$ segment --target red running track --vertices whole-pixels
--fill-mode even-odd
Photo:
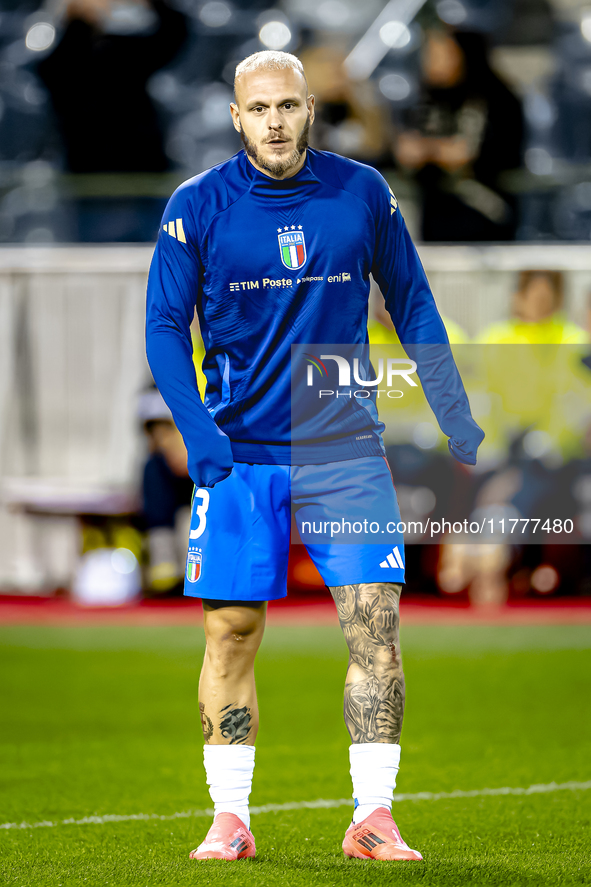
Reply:
[[[110,608],[89,608],[81,607],[63,598],[52,598],[0,595],[0,625],[169,625],[200,624],[203,620],[200,600],[183,598],[166,601],[146,601],[130,606]],[[401,621],[406,624],[482,624],[495,625],[574,624],[591,624],[591,599],[567,598],[523,601],[496,608],[476,608],[465,603],[415,596],[401,601]],[[301,625],[338,623],[333,602],[326,596],[309,599],[287,599],[269,604],[268,620],[270,624]]]

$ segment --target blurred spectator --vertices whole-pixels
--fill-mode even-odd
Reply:
[[[482,331],[476,336],[475,341],[480,344],[583,344],[589,341],[588,333],[567,319],[563,312],[564,298],[564,280],[562,272],[550,270],[524,270],[519,273],[517,288],[513,298],[513,317],[509,320],[493,324]]]
[[[140,396],[139,413],[148,442],[149,454],[144,467],[142,489],[144,521],[148,536],[148,588],[151,593],[156,594],[181,592],[190,516],[189,509],[194,485],[188,474],[186,449],[180,433],[174,424],[171,414],[155,385]],[[203,400],[205,393],[206,379],[201,366],[205,351],[196,316],[192,332],[194,363],[199,391]]]
[[[343,63],[347,53],[337,46],[321,45],[299,53],[309,78],[310,90],[316,97],[316,116],[312,134],[313,145],[319,149],[331,151],[370,163],[388,163],[388,120],[381,104],[377,99],[375,87],[372,81],[353,82],[348,75]]]
[[[199,328],[197,315],[196,313],[191,328],[193,352],[193,362],[195,367],[198,389],[202,400],[204,400],[207,380],[202,368],[202,364],[205,356],[205,349]]]
[[[148,441],[149,453],[143,472],[143,509],[145,524],[148,535],[148,553],[149,559],[148,586],[150,593],[159,594],[182,590],[182,579],[184,572],[184,558],[190,518],[190,507],[193,485],[187,470],[187,455],[183,440],[173,421],[169,410],[156,388],[151,388],[140,397],[139,412]]]
[[[421,57],[422,83],[420,100],[402,114],[394,146],[395,157],[400,167],[413,175],[420,187],[422,196],[422,234],[425,241],[493,241],[514,239],[517,221],[515,200],[499,187],[500,173],[520,167],[523,130],[522,110],[517,99],[490,68],[484,36],[474,33],[456,32],[431,25],[425,32]]]
[[[66,5],[66,26],[61,39],[53,52],[38,65],[39,74],[49,89],[65,142],[68,169],[73,172],[157,172],[165,170],[168,164],[155,110],[146,91],[146,82],[153,73],[169,63],[180,49],[186,37],[185,17],[161,0],[126,0],[120,4],[112,0],[69,0]]]
[[[491,408],[488,419],[487,436],[509,450],[498,466],[485,479],[476,498],[474,515],[482,520],[495,513],[513,519],[561,521],[575,518],[575,536],[554,532],[537,534],[550,546],[587,537],[588,527],[586,499],[589,456],[571,461],[573,455],[588,446],[589,434],[581,436],[580,421],[588,401],[588,381],[579,360],[583,349],[545,347],[560,345],[579,346],[589,341],[589,334],[564,316],[564,275],[558,270],[521,270],[513,298],[513,318],[487,327],[474,339],[478,344],[544,346],[540,348],[483,349],[481,355],[486,390],[491,397]],[[559,588],[562,572],[540,545],[532,545],[530,524],[524,523],[519,534],[496,545],[482,546],[482,558],[478,546],[447,551],[441,561],[439,580],[444,591],[457,591],[470,576],[470,597],[473,602],[502,603],[510,591],[519,595],[538,590],[536,583],[547,574],[554,583],[542,589],[546,594]],[[487,550],[495,559],[495,570],[489,571]],[[577,551],[575,555],[586,563],[590,554]],[[514,572],[517,580],[508,582]]]
[[[506,575],[506,571],[510,563],[510,553],[507,546],[498,544],[476,543],[458,543],[448,542],[439,546],[439,558],[437,568],[437,579],[439,587],[445,594],[456,594],[467,589],[469,600],[473,606],[484,607],[498,607],[506,603],[509,591]]]
[[[541,441],[560,458],[568,458],[577,447],[580,431],[577,417],[580,406],[587,398],[588,387],[587,372],[581,362],[589,334],[566,318],[562,310],[564,303],[564,284],[562,271],[528,270],[519,273],[512,306],[512,318],[495,323],[476,334],[475,343],[490,346],[478,352],[482,388],[490,403],[489,426],[487,433],[488,445],[503,451],[507,441],[529,430]]]
[[[376,293],[372,292],[372,310],[368,319],[368,334],[370,344],[401,344],[390,316],[386,309],[383,296],[378,290]],[[451,345],[469,343],[469,337],[461,326],[449,318],[441,315]]]

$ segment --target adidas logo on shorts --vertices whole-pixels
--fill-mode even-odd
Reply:
[[[397,568],[404,569],[404,565],[399,551],[398,546],[394,547],[392,552],[388,554],[386,559],[380,563],[380,568]]]

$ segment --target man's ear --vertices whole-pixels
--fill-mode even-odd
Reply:
[[[240,116],[238,106],[233,101],[230,105],[230,110],[234,127],[239,133],[241,129],[240,120]]]
[[[312,94],[308,96],[306,102],[307,106],[310,116],[310,124],[314,123],[315,115],[315,96]]]

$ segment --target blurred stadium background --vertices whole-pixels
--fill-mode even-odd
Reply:
[[[179,444],[151,385],[143,344],[144,290],[151,253],[167,198],[179,183],[228,157],[241,147],[228,113],[235,63],[260,48],[284,49],[302,56],[319,107],[311,144],[378,166],[393,187],[418,248],[453,342],[468,350],[483,342],[565,344],[579,361],[589,352],[591,267],[591,9],[576,0],[365,0],[286,0],[273,6],[263,0],[150,0],[117,3],[104,0],[48,0],[44,3],[0,1],[0,594],[52,597],[71,594],[94,604],[178,594],[186,529],[187,481],[179,467]],[[426,597],[482,604],[548,597],[588,599],[591,528],[591,407],[584,367],[579,370],[575,423],[563,418],[543,427],[528,417],[499,426],[496,442],[475,474],[450,464],[442,437],[424,423],[404,441],[386,438],[404,516],[432,514],[449,486],[466,491],[466,517],[484,490],[486,501],[524,517],[574,515],[576,547],[558,544],[470,547],[414,544],[408,547],[409,592]],[[323,586],[300,546],[293,545],[290,584],[293,595],[313,599]],[[520,271],[560,272],[544,278],[551,291],[548,304],[533,294],[526,312]],[[150,484],[164,484],[173,503],[160,525],[147,504]],[[372,295],[372,342],[394,342],[381,313],[379,292]],[[563,513],[551,513],[560,490],[570,497]],[[481,400],[479,419],[496,415]],[[541,399],[540,414],[558,415]]]

